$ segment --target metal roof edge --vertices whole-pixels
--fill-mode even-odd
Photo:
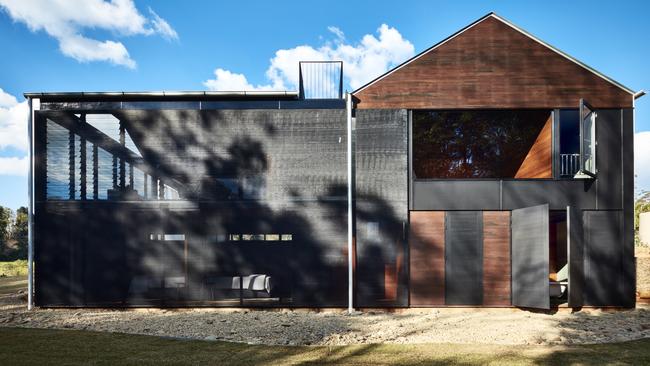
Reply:
[[[121,97],[130,98],[144,98],[148,97],[163,98],[178,98],[223,97],[281,97],[299,97],[299,91],[159,91],[137,92],[123,92],[27,92],[22,94],[26,98],[66,98],[75,97],[90,98],[95,97],[99,98],[106,97],[117,98]]]
[[[633,96],[634,100],[638,99],[646,95],[646,91],[644,90],[640,90],[633,94]]]

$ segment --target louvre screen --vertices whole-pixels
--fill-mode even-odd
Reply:
[[[58,111],[38,112],[36,124],[36,219],[35,232],[37,305],[45,306],[344,306],[347,300],[346,197],[343,187],[346,180],[346,121],[343,109],[304,110],[158,110]]]
[[[358,110],[356,117],[355,146],[355,199],[357,264],[356,279],[356,305],[362,307],[408,306],[408,252],[407,241],[408,219],[407,110]]]

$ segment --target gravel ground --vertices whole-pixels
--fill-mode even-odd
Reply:
[[[395,313],[367,312],[349,315],[339,311],[259,311],[202,309],[180,310],[142,309],[136,310],[102,310],[38,309],[27,313],[22,303],[0,305],[0,326],[12,326],[37,328],[78,329],[98,331],[155,335],[168,337],[210,340],[222,340],[255,344],[324,345],[336,345],[382,343],[452,343],[513,344],[576,344],[617,342],[650,337],[650,307],[643,307],[633,310],[605,312],[600,310],[587,310],[575,313],[563,310],[554,314],[538,313],[515,309],[463,309],[457,308],[422,310],[410,309]]]
[[[77,309],[37,309],[30,312],[26,311],[26,294],[22,289],[19,293],[0,296],[0,326],[40,328],[72,329],[153,335],[176,338],[231,341],[255,344],[284,345],[336,345],[382,343],[439,343],[486,344],[584,344],[617,342],[650,337],[650,304],[637,303],[637,309],[609,311],[587,309],[573,313],[567,308],[553,314],[515,309],[473,309],[455,308],[433,309],[407,309],[391,313],[371,311],[350,315],[338,310],[316,312],[304,310],[257,310],[195,309],[173,310],[151,309],[117,310]],[[638,291],[650,285],[650,256],[643,252],[637,265]]]

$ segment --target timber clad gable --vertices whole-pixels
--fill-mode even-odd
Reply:
[[[358,109],[385,109],[398,108],[421,109],[553,108],[576,108],[581,97],[597,108],[623,108],[632,106],[632,94],[546,46],[494,16],[487,16],[458,35],[418,56],[354,92]]]

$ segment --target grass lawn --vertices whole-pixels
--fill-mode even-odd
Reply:
[[[16,260],[14,261],[0,261],[0,276],[27,276],[27,260]]]
[[[187,341],[148,336],[116,334],[71,330],[51,330],[0,328],[0,359],[4,365],[179,365],[307,365],[324,364],[347,365],[428,365],[451,364],[476,365],[494,364],[523,365],[582,365],[635,365],[650,364],[650,339],[616,344],[566,347],[519,347],[479,345],[432,344],[410,345],[367,345],[330,347],[322,346],[287,347],[256,346],[216,341]]]
[[[0,277],[0,297],[7,295],[14,294],[20,290],[27,290],[27,280],[26,276],[11,276],[9,277]]]

